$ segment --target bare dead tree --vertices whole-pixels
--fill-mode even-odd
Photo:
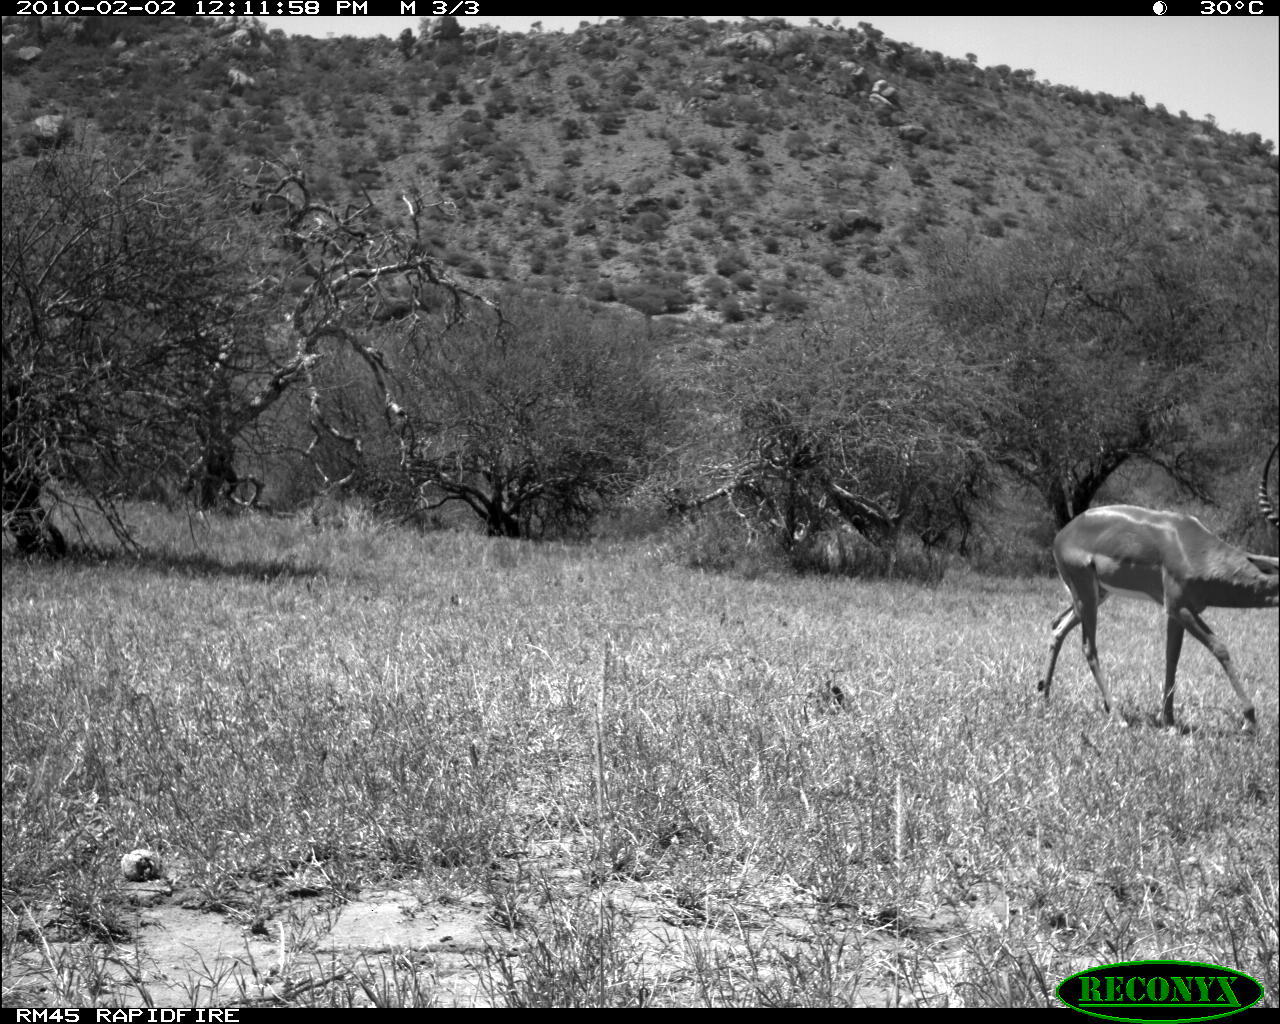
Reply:
[[[303,170],[270,163],[239,197],[205,196],[103,157],[60,152],[31,165],[6,165],[4,183],[4,307],[3,523],[23,551],[61,554],[67,544],[48,514],[52,505],[86,501],[103,513],[124,542],[130,541],[117,502],[159,477],[181,478],[199,506],[257,502],[263,484],[237,465],[249,433],[288,393],[306,389],[314,451],[322,440],[348,446],[357,463],[362,439],[334,423],[314,375],[338,350],[354,352],[380,396],[386,419],[408,444],[412,435],[372,327],[409,332],[424,326],[427,309],[443,309],[445,321],[460,319],[469,304],[492,302],[448,276],[430,252],[425,216],[448,205],[413,192],[401,197],[407,214],[394,223],[370,201],[340,209],[315,198]],[[350,467],[327,481],[337,485],[350,478]]]
[[[253,194],[252,210],[275,221],[275,240],[281,259],[263,285],[279,289],[285,281],[301,282],[302,288],[283,315],[294,350],[263,388],[243,402],[224,433],[234,437],[275,402],[295,381],[306,388],[312,437],[307,450],[327,489],[348,486],[359,466],[365,439],[333,422],[315,373],[333,345],[344,347],[358,358],[376,389],[387,426],[400,442],[404,461],[411,457],[416,433],[423,428],[396,397],[386,355],[374,339],[371,327],[392,324],[400,334],[436,329],[427,316],[443,308],[445,325],[462,320],[473,302],[502,315],[493,301],[452,277],[430,251],[427,212],[451,210],[451,204],[442,198],[429,199],[417,188],[400,196],[406,212],[398,228],[388,228],[372,200],[340,208],[317,198],[303,169],[278,161],[267,161],[246,188]],[[349,452],[337,473],[320,456],[335,444]]]

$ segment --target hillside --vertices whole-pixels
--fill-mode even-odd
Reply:
[[[1028,219],[1099,182],[1130,183],[1156,191],[1189,221],[1230,231],[1270,232],[1278,213],[1276,159],[1259,136],[1231,134],[1160,106],[1036,81],[1034,71],[994,67],[893,42],[871,26],[798,29],[779,20],[738,24],[636,17],[582,28],[573,34],[506,34],[436,22],[414,39],[312,39],[265,32],[255,22],[133,18],[4,19],[4,158],[9,161],[73,139],[113,139],[153,164],[213,181],[250,172],[262,156],[290,156],[305,165],[327,199],[398,194],[411,184],[448,201],[438,209],[438,253],[458,274],[627,303],[647,314],[687,313],[712,322],[799,313],[856,289],[860,280],[912,277],[923,240],[945,228],[971,228],[989,237],[1015,236]]]

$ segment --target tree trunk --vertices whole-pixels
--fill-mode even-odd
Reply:
[[[518,519],[502,508],[501,503],[490,503],[487,509],[486,532],[488,536],[517,539],[521,537],[520,525]]]
[[[49,514],[40,502],[41,484],[35,477],[21,471],[11,474],[6,471],[3,488],[3,512],[6,526],[15,539],[19,552],[25,555],[43,555],[51,557],[63,557],[67,552],[67,544],[62,534],[51,520]]]
[[[196,507],[207,510],[216,508],[229,500],[240,480],[234,468],[234,452],[231,443],[224,441],[206,443],[203,456],[193,469],[191,484],[195,490]]]
[[[1077,516],[1088,509],[1093,499],[1112,474],[1129,458],[1128,452],[1110,451],[1093,460],[1067,480],[1060,483],[1054,480],[1043,492],[1054,516],[1056,528],[1060,529]]]

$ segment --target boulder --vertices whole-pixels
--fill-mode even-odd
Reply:
[[[838,65],[838,71],[846,86],[856,91],[861,89],[866,85],[867,75],[865,69],[858,63],[851,61],[841,61]]]
[[[896,87],[882,79],[876,81],[872,88],[872,98],[896,107],[900,105],[899,91]]]
[[[773,40],[764,32],[743,32],[733,34],[724,38],[723,47],[733,49],[752,50],[762,53],[772,53],[776,49]]]

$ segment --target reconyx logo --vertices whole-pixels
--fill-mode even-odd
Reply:
[[[1264,988],[1252,978],[1230,969],[1205,963],[1165,960],[1148,960],[1104,965],[1080,972],[1063,980],[1056,990],[1059,1000],[1082,1013],[1108,1020],[1121,1021],[1204,1021],[1228,1016],[1246,1009],[1262,998]]]

